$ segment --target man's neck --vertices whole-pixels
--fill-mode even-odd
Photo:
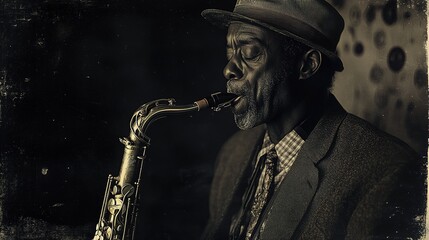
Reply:
[[[308,98],[306,98],[299,102],[289,111],[284,111],[271,121],[266,123],[268,134],[272,143],[277,144],[285,135],[291,131],[304,120],[315,111],[323,107],[329,95],[320,94],[323,96]]]

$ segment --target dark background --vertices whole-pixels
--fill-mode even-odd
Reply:
[[[234,1],[194,0],[180,1],[174,0],[130,1],[73,0],[67,1],[2,0],[0,11],[0,155],[0,239],[92,239],[100,211],[107,175],[118,174],[123,148],[117,138],[129,135],[128,123],[132,113],[141,104],[155,99],[175,97],[178,104],[187,104],[213,92],[225,90],[222,68],[226,61],[224,50],[224,31],[216,29],[202,19],[200,12],[207,8],[233,9]],[[347,69],[337,77],[334,91],[347,109],[406,141],[424,157],[427,150],[427,73],[424,49],[426,19],[421,17],[427,7],[420,1],[337,1],[333,2],[345,19],[346,28],[338,49]],[[138,229],[138,239],[198,239],[208,218],[208,193],[216,154],[222,144],[236,129],[231,114],[227,111],[216,113],[207,111],[162,119],[153,125],[148,134],[152,140],[143,174],[142,206]],[[399,46],[406,51],[406,59],[399,70],[392,69],[389,59],[390,50]],[[380,31],[384,31],[384,45],[374,50],[375,37]],[[374,74],[373,65],[380,66],[381,70]],[[404,36],[414,36],[413,41],[409,39],[397,40]]]
[[[123,148],[117,138],[129,135],[128,123],[132,113],[141,104],[159,98],[174,97],[178,104],[188,104],[211,93],[225,90],[221,69],[224,62],[224,35],[201,18],[200,13],[204,8],[215,7],[212,1],[2,1],[3,12],[2,16],[1,55],[2,64],[1,137],[3,194],[2,199],[3,231],[20,239],[64,238],[70,235],[84,239],[91,238],[100,212],[106,179],[109,173],[118,174]],[[208,111],[192,115],[187,115],[160,120],[148,131],[152,141],[145,166],[142,195],[143,205],[139,222],[139,230],[143,239],[194,239],[198,237],[208,217],[208,193],[215,156],[224,141],[235,129],[232,116],[229,112],[212,113]],[[74,232],[82,226],[90,226],[83,235]],[[70,226],[61,234],[56,225]],[[40,228],[47,228],[57,232],[55,236]]]

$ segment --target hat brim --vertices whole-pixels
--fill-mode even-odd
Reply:
[[[248,23],[261,26],[268,29],[278,33],[296,40],[297,41],[309,46],[314,49],[318,50],[326,56],[331,62],[336,71],[341,71],[344,69],[343,64],[341,60],[336,53],[332,52],[321,46],[313,43],[295,34],[284,29],[281,29],[271,25],[255,19],[236,13],[228,11],[216,9],[205,9],[201,14],[205,19],[214,25],[220,28],[227,28],[230,24],[232,22],[236,21]]]

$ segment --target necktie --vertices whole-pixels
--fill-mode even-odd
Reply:
[[[243,211],[238,215],[242,215],[238,220],[235,230],[235,236],[231,239],[250,239],[257,234],[255,231],[260,223],[261,219],[261,215],[264,211],[267,204],[275,188],[274,179],[277,172],[277,166],[278,158],[274,148],[260,158],[255,171],[251,179],[250,184],[243,198]]]

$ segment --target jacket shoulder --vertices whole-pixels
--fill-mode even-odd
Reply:
[[[219,153],[219,156],[226,155],[242,153],[253,149],[257,143],[261,138],[265,131],[265,125],[261,125],[254,128],[247,130],[241,130],[233,134],[226,142],[222,147]]]
[[[238,168],[249,161],[249,157],[253,155],[258,143],[262,138],[265,131],[265,125],[261,125],[254,128],[247,130],[241,130],[232,135],[225,143],[222,147],[218,154],[217,159],[215,165],[215,169],[218,175],[226,169],[234,169]]]
[[[410,147],[400,139],[378,129],[366,121],[349,113],[340,129],[339,138],[348,139],[347,148],[353,155],[348,162],[357,177],[365,180],[364,184],[360,186],[361,192],[360,199],[349,222],[347,233],[349,238],[366,238],[370,236],[379,236],[384,239],[387,235],[398,239],[403,239],[407,237],[418,238],[421,227],[417,217],[424,213],[426,199],[425,194],[425,178],[424,159],[420,156]]]
[[[392,157],[390,161],[394,160],[399,161],[407,161],[418,158],[418,154],[413,149],[400,139],[378,129],[366,121],[352,114],[348,114],[344,120],[339,130],[339,141],[347,140],[352,148],[360,150],[355,152],[357,154],[361,154],[365,155],[370,154],[373,156],[384,157]]]
[[[205,230],[204,237],[206,239],[214,239],[213,235],[225,216],[228,207],[229,201],[228,199],[232,199],[235,187],[238,183],[242,174],[252,157],[257,148],[257,145],[259,140],[265,131],[265,126],[257,126],[259,127],[244,131],[239,131],[229,138],[229,140],[224,144],[219,153],[215,165],[214,174],[211,187],[209,204],[210,208],[210,218]]]

